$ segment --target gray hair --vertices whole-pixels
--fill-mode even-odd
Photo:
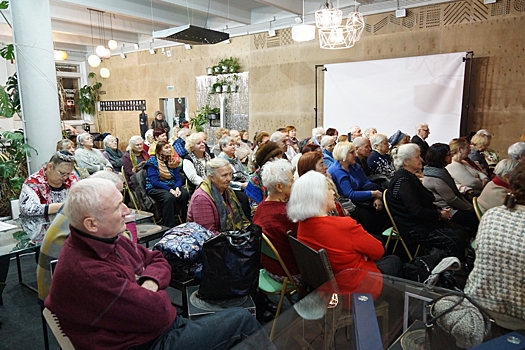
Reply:
[[[416,126],[416,133],[419,133],[417,132],[425,127],[428,127],[428,124],[426,123],[418,123]]]
[[[285,137],[283,133],[279,131],[275,131],[270,137],[270,139],[269,141],[277,143],[284,142],[284,139]]]
[[[191,134],[191,130],[187,128],[183,128],[179,130],[177,134],[178,136],[179,137],[186,136]]]
[[[126,150],[130,151],[136,144],[140,142],[144,142],[144,141],[141,136],[137,135],[135,135],[131,137],[128,142],[128,146],[127,146]]]
[[[370,137],[370,141],[372,149],[374,149],[380,144],[386,140],[388,140],[388,139],[387,135],[378,133],[378,134],[373,135]]]
[[[477,131],[476,134],[480,135],[484,135],[490,138],[492,138],[493,135],[488,130],[484,129],[481,129]]]
[[[222,148],[227,145],[231,142],[235,142],[234,141],[231,137],[227,136],[223,136],[219,141],[219,145],[221,152],[222,150]]]
[[[333,158],[338,161],[344,161],[346,158],[349,152],[351,152],[355,150],[355,146],[350,142],[346,141],[344,142],[339,142],[335,147],[332,153]]]
[[[187,137],[185,147],[185,148],[190,154],[193,150],[193,149],[198,142],[199,144],[199,140],[203,140],[203,138],[201,134],[199,133],[194,133]]]
[[[290,198],[287,205],[287,213],[289,218],[294,222],[303,221],[309,218],[320,215],[322,212],[326,197],[328,186],[327,178],[323,175],[313,170],[311,170],[297,179],[292,186]]]
[[[230,163],[225,159],[220,157],[216,157],[205,163],[207,164],[206,165],[206,173],[208,177],[211,176],[215,176],[218,168],[221,168],[226,166],[230,166]]]
[[[370,138],[374,132],[375,135],[376,133],[377,135],[377,129],[373,127],[369,128],[368,128],[363,132],[363,136],[366,138]]]
[[[359,126],[355,125],[356,126],[352,126],[349,130],[349,133],[352,134],[361,129]]]
[[[416,144],[410,143],[408,144],[404,144],[397,147],[392,150],[392,156],[395,169],[398,170],[403,168],[405,162],[411,159],[415,156],[417,152],[420,152],[420,147]]]
[[[89,178],[94,178],[105,179],[111,181],[118,189],[119,185],[123,187],[123,180],[122,175],[115,173],[111,171],[104,170],[100,170],[89,176]]]
[[[517,142],[513,144],[508,148],[508,154],[511,159],[520,160],[521,157],[525,157],[525,142]]]
[[[154,137],[153,135],[153,131],[155,130],[151,129],[148,129],[145,133],[145,135],[146,141],[150,142],[148,140],[149,138],[153,138]]]
[[[352,144],[353,143],[355,147],[361,147],[365,145],[370,142],[368,138],[366,137],[356,137],[356,138],[352,140]]]
[[[500,178],[502,178],[506,175],[510,175],[518,164],[519,164],[519,161],[514,159],[503,159],[497,164],[494,170],[494,174]]]
[[[114,139],[116,140],[116,137],[112,135],[108,135],[104,138],[103,143],[104,147],[107,147],[110,142]]]
[[[261,176],[262,176],[262,181],[264,185],[267,189],[269,194],[275,194],[275,186],[279,183],[286,185],[290,185],[290,182],[293,181],[293,177],[291,177],[292,180],[290,181],[290,176],[293,172],[293,168],[290,162],[284,159],[280,159],[268,162],[264,165]]]
[[[88,133],[82,133],[77,136],[77,148],[83,148],[82,143],[88,136],[92,136]]]
[[[330,143],[335,141],[335,138],[332,136],[326,135],[321,138],[321,140],[320,144],[323,148],[329,145]]]
[[[88,178],[74,184],[69,190],[64,206],[64,213],[69,220],[71,225],[76,228],[81,230],[85,227],[83,223],[84,219],[90,216],[94,216],[98,218],[102,215],[101,210],[103,204],[101,198],[103,193],[115,188],[115,186],[110,180],[99,178]]]
[[[318,139],[325,134],[325,131],[323,127],[318,127],[313,129],[312,130],[312,138]]]

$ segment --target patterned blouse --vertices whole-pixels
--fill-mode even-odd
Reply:
[[[54,188],[49,185],[45,172],[45,167],[39,170],[38,172],[31,175],[26,179],[22,187],[19,199],[21,215],[29,216],[38,215],[43,215],[47,214],[49,204],[58,203],[63,203],[66,198],[67,190],[78,180],[72,172],[60,188]]]
[[[370,175],[382,175],[386,176],[390,180],[394,176],[395,170],[392,160],[391,156],[387,154],[382,155],[375,150],[373,150],[367,160],[367,163],[370,169]]]

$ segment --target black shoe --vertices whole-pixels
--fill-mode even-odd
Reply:
[[[263,298],[262,298],[264,303],[263,304],[266,310],[270,312],[275,315],[275,314],[277,311],[277,305],[265,294],[263,294]]]
[[[261,323],[266,323],[271,321],[272,319],[273,321],[274,316],[273,314],[266,310],[261,311],[257,310],[256,311],[256,319]]]

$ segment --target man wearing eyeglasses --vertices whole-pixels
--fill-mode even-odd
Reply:
[[[424,162],[426,154],[426,153],[429,147],[428,142],[427,144],[426,140],[430,134],[430,130],[428,124],[424,123],[418,123],[416,126],[416,132],[417,134],[412,137],[411,142],[416,144],[420,147],[421,153],[421,157]]]

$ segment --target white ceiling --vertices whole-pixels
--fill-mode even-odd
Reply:
[[[139,50],[149,50],[153,31],[189,24],[227,32],[233,37],[276,29],[288,28],[297,24],[295,18],[302,16],[302,0],[49,0],[55,48],[68,51],[70,55],[85,56],[93,51],[93,45],[98,45],[104,37],[106,41],[113,37],[120,45],[112,54],[135,51],[134,44],[139,43]],[[359,9],[364,15],[393,11],[398,8],[407,8],[452,1],[455,0],[361,0]],[[305,23],[314,23],[314,12],[320,8],[322,2],[318,0],[306,0],[304,4],[305,10]],[[11,30],[4,20],[0,17],[0,42],[11,43]],[[355,4],[354,0],[333,1],[334,6],[342,9],[344,15],[352,11]],[[171,41],[155,40],[152,44],[154,48],[175,45]],[[10,11],[4,11],[6,17],[10,18]],[[105,31],[100,30],[103,18]]]

